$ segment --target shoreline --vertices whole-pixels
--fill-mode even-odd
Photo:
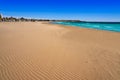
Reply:
[[[68,28],[72,27],[71,28],[81,29],[85,29],[88,30],[86,29],[90,30],[101,31],[105,32],[103,31],[107,32],[120,33],[120,32],[116,31],[104,30],[96,29],[92,28],[88,28],[77,26],[72,26],[60,24],[48,23],[50,24],[59,26],[64,27],[70,27]]]
[[[120,31],[112,30],[103,29],[99,28],[97,28],[99,29],[90,27],[88,27],[90,28],[86,27],[82,26],[84,27],[80,26],[72,25],[66,25],[57,23],[59,24],[57,25],[61,25],[70,27],[74,27],[83,28],[96,30],[107,31],[114,32],[118,32],[119,34]],[[106,22],[89,22],[92,23],[108,23]],[[51,23],[54,24],[58,24],[56,23]],[[120,23],[120,22],[116,22],[116,23]],[[85,23],[86,23],[86,22],[85,21]],[[115,23],[115,22],[114,21],[114,23]]]
[[[120,33],[119,31],[106,30],[96,29],[92,28],[88,28],[77,26],[73,26],[60,24],[56,24],[52,23],[49,21],[44,21],[32,22],[30,21],[26,22],[22,21],[20,22],[0,22],[1,23],[38,23],[47,24],[59,26],[64,27],[70,27],[68,28],[72,27],[71,28],[84,29],[92,30],[103,31],[107,32]]]

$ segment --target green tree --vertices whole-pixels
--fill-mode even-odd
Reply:
[[[20,19],[21,21],[25,21],[25,18],[21,17]]]
[[[0,13],[0,21],[2,21],[2,15]]]

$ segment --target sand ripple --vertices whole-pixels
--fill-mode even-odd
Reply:
[[[91,30],[87,29],[82,29],[67,27],[60,26],[48,24],[44,24],[35,22],[21,23],[17,22],[19,23],[0,23],[0,80],[120,80],[120,42],[119,44],[120,38],[120,33],[116,33],[110,32]],[[3,26],[7,26],[8,27],[3,27]]]

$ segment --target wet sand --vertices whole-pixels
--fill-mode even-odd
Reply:
[[[88,29],[73,27],[64,26],[51,24],[39,22],[1,22],[0,25],[0,80],[120,80],[120,33],[114,32],[104,31],[98,30]]]

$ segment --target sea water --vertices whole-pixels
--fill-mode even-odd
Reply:
[[[56,24],[60,24],[64,25],[73,26],[85,28],[89,28],[93,29],[104,30],[118,32],[120,32],[120,22],[53,22]]]

